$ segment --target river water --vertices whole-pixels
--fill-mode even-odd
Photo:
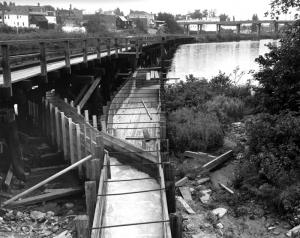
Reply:
[[[168,78],[179,78],[184,81],[187,75],[193,74],[196,77],[202,77],[209,79],[217,75],[221,71],[231,75],[231,79],[235,81],[238,84],[242,84],[246,83],[248,79],[252,79],[252,73],[249,73],[250,70],[259,70],[259,65],[255,62],[255,58],[268,52],[269,50],[266,44],[270,43],[275,44],[279,44],[279,40],[262,40],[258,41],[245,41],[233,42],[211,43],[202,43],[181,45],[177,50],[173,59],[170,71],[168,74]],[[235,75],[233,72],[237,68],[239,69]]]

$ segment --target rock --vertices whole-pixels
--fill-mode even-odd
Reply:
[[[212,214],[215,214],[213,215],[218,216],[218,218],[222,218],[227,212],[227,209],[223,208],[216,208],[218,209],[214,209],[212,212]]]
[[[300,232],[300,225],[297,226],[288,231],[286,234],[288,237],[291,237],[293,233],[295,233]]]
[[[30,218],[36,221],[42,222],[45,218],[46,214],[38,211],[32,211],[30,214]]]
[[[47,219],[48,218],[52,218],[55,214],[54,212],[50,211],[49,210],[46,214]]]
[[[213,191],[209,189],[200,191],[202,195],[204,196],[200,197],[201,202],[205,204],[208,204],[210,199],[210,193]]]
[[[70,209],[74,207],[74,204],[72,203],[66,203],[65,206],[67,209]]]
[[[219,224],[216,224],[216,227],[219,229],[223,229],[224,227],[225,226],[221,223],[217,223]]]
[[[73,215],[74,215],[74,211],[73,210],[69,210],[66,215],[68,216]]]
[[[216,238],[218,237],[214,234],[209,234],[202,232],[199,233],[195,235],[192,235],[192,238]]]
[[[270,226],[269,228],[268,226],[268,231],[271,231],[277,228],[274,226]]]
[[[197,184],[200,185],[205,183],[211,180],[209,179],[211,178],[206,177],[208,178],[204,178],[197,180]]]
[[[59,226],[55,225],[57,226],[55,226],[52,228],[52,232],[55,233],[60,229]]]
[[[281,234],[279,231],[273,231],[272,233],[277,236]]]
[[[194,188],[190,188],[190,192],[193,193],[195,192],[195,189]]]

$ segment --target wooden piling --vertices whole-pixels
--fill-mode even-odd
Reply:
[[[75,237],[80,238],[90,238],[89,225],[89,217],[86,215],[78,215],[74,220],[76,232],[77,236]]]
[[[9,46],[4,44],[4,45],[1,46],[2,57],[2,61],[1,63],[3,71],[3,86],[9,88],[10,88],[10,96],[12,96],[12,87],[11,76],[10,63],[10,59]]]
[[[182,238],[183,236],[183,218],[181,214],[173,213],[171,213],[170,216],[170,224],[172,236],[172,238]]]
[[[44,83],[48,83],[47,74],[47,60],[46,47],[46,43],[44,42],[40,42],[40,61],[41,71],[41,75],[43,79]]]
[[[87,214],[89,218],[89,229],[90,227],[91,229],[94,218],[94,215],[96,203],[97,195],[97,188],[96,181],[87,181],[89,182],[85,182],[85,190],[86,206]]]

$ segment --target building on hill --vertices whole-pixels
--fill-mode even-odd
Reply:
[[[138,21],[135,19],[141,19],[144,24],[146,21],[147,28],[150,27],[154,26],[155,15],[151,13],[148,13],[144,11],[138,11],[130,10],[128,17],[129,20],[133,20],[134,22]]]
[[[77,8],[72,8],[72,5],[69,6],[71,7],[67,10],[68,9],[57,9],[56,13],[57,15],[57,23],[63,26],[81,26],[83,21],[83,10],[75,9]]]
[[[54,28],[56,24],[56,13],[54,8],[50,6],[39,6],[41,5],[33,6],[28,5],[24,6],[18,6],[14,5],[9,7],[9,9],[5,11],[2,17],[2,23],[6,25],[11,27],[24,28],[38,28],[45,29]]]

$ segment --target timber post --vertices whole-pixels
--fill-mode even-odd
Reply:
[[[10,95],[8,96],[12,96],[12,88],[11,75],[10,64],[10,60],[9,45],[5,44],[1,46],[2,56],[2,60],[1,64],[3,69],[3,77],[4,83],[3,81],[3,86],[7,88],[10,88]]]
[[[76,237],[79,238],[88,238],[90,237],[89,226],[89,217],[86,215],[82,215],[78,216],[74,219],[75,227],[77,235]]]
[[[68,73],[71,74],[71,70],[70,55],[70,44],[68,40],[66,41],[65,42],[65,62]]]
[[[41,76],[43,80],[43,83],[47,83],[48,82],[47,75],[47,60],[46,47],[46,43],[44,42],[40,42],[40,60],[41,72]]]

